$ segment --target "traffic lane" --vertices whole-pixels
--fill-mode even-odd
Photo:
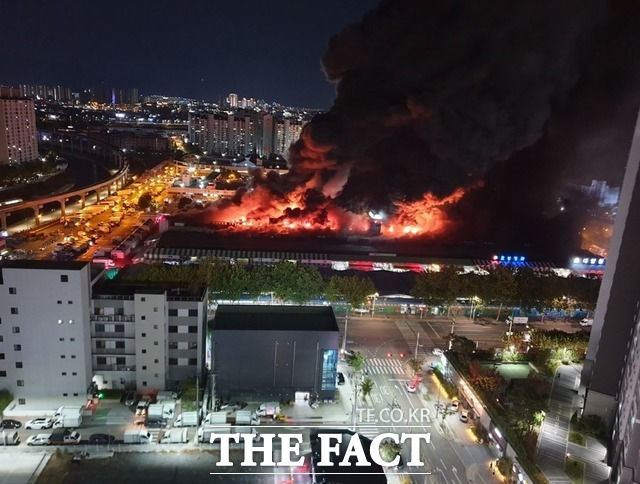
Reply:
[[[403,353],[406,357],[410,357],[406,341],[404,340],[393,319],[381,318],[360,317],[354,318],[350,317],[349,320],[347,334],[347,348],[353,349],[360,352],[367,358],[387,358],[390,352],[392,358],[401,358],[400,354]],[[340,317],[338,321],[341,337],[344,332],[344,317]]]

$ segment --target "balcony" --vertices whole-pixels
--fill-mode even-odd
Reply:
[[[108,356],[112,355],[123,356],[121,355],[130,356],[135,356],[135,348],[128,349],[124,348],[94,348],[91,353],[98,355],[104,355]]]
[[[135,315],[102,315],[90,314],[90,321],[101,322],[135,322]]]
[[[136,366],[132,365],[126,366],[128,365],[107,364],[101,365],[103,364],[93,364],[93,371],[136,371]]]

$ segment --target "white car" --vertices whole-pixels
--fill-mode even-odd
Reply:
[[[468,411],[464,410],[461,413],[459,418],[461,422],[466,423],[467,423],[469,418],[469,414]]]
[[[415,393],[417,389],[417,388],[412,381],[407,381],[409,382],[405,382],[405,387],[408,393]]]
[[[450,410],[453,412],[457,412],[459,408],[460,402],[457,400],[453,401],[452,401],[450,405]]]
[[[50,435],[48,434],[39,434],[35,435],[29,436],[26,442],[28,446],[41,445],[49,445],[50,443]]]
[[[432,355],[437,356],[442,356],[444,353],[443,349],[435,348],[432,351]]]
[[[53,423],[52,418],[47,418],[41,417],[43,418],[38,418],[30,420],[25,424],[25,429],[48,429],[52,427]]]

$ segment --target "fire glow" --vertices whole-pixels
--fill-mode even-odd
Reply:
[[[355,213],[340,207],[329,197],[320,201],[311,201],[312,191],[308,186],[303,185],[288,193],[281,195],[276,195],[264,185],[259,185],[249,192],[245,193],[238,204],[222,204],[212,210],[208,216],[208,222],[218,224],[227,224],[230,231],[243,232],[285,234],[294,234],[318,232],[364,234],[380,233],[384,238],[425,237],[434,237],[446,231],[452,222],[447,218],[445,210],[447,206],[458,202],[466,192],[461,187],[447,197],[439,198],[427,193],[417,201],[394,203],[393,213],[386,217],[364,213]],[[380,225],[379,230],[373,225]]]

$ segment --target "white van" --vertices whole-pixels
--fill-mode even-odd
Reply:
[[[584,327],[593,326],[593,318],[585,318],[581,320],[579,324]]]

